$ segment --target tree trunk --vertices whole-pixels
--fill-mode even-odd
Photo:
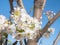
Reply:
[[[34,13],[33,17],[37,18],[40,22],[40,17],[42,16],[42,12],[44,8],[46,1],[47,0],[34,0]],[[37,45],[37,39],[41,36],[40,33],[39,33],[36,38],[35,40],[28,40],[27,45]]]
[[[42,14],[46,1],[47,0],[34,0],[34,17],[38,19],[40,22],[40,16],[41,18]]]
[[[13,6],[13,0],[9,0],[10,6],[10,13],[12,13],[14,11]]]
[[[37,42],[34,40],[29,39],[27,42],[27,45],[37,45]]]

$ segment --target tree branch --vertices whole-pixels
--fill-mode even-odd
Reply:
[[[57,43],[60,39],[60,31],[56,39],[54,40],[53,45],[57,45]]]
[[[12,44],[15,45],[16,45],[18,41],[16,41]]]
[[[37,42],[34,40],[28,39],[27,44],[28,45],[37,45]]]
[[[39,32],[39,34],[36,40],[38,41],[42,36],[48,29],[55,21],[59,16],[60,18],[60,11],[49,21],[48,22],[44,28],[43,28],[41,32]]]
[[[22,8],[24,8],[24,6],[22,2],[22,0],[17,0],[18,7],[19,6]]]
[[[48,22],[44,28],[43,29],[42,35],[43,34],[44,34],[52,24],[56,21],[59,16],[60,18],[60,11],[49,21]]]
[[[40,22],[40,17],[42,16],[42,12],[45,6],[46,0],[34,0],[34,13],[33,17],[36,17]]]
[[[24,41],[25,45],[27,45],[27,42],[25,38]]]
[[[3,45],[7,45],[8,41],[8,33],[6,37],[5,44]]]
[[[27,10],[26,12],[25,8],[23,4],[23,1],[21,0],[17,0],[17,3],[19,7],[24,9],[27,14]]]
[[[12,13],[14,11],[13,6],[13,0],[9,0],[10,6],[10,10],[11,8],[10,13]]]

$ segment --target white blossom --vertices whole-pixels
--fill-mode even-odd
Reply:
[[[9,34],[11,34],[15,32],[16,30],[15,24],[11,24],[13,25],[9,25],[6,32]]]
[[[4,18],[4,16],[0,16],[1,20],[0,18],[0,21],[4,23],[0,23],[0,30],[4,29],[3,30],[6,28],[6,32],[7,34],[11,34],[13,38],[14,38],[18,41],[22,40],[24,38],[32,39],[36,37],[36,31],[39,30],[40,30],[42,22],[40,21],[39,23],[38,19],[32,17],[28,14],[26,13],[25,9],[18,7],[14,8],[14,10],[13,14],[10,15],[12,16],[10,16],[12,24],[9,24],[9,21]],[[41,18],[42,18],[42,17],[41,16]],[[2,27],[3,27],[3,28],[2,29]]]
[[[48,31],[52,33],[53,35],[55,30],[54,28],[53,28],[48,28]]]
[[[5,16],[1,15],[0,16],[0,24],[3,24],[5,22],[6,18]]]

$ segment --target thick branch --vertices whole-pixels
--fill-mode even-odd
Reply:
[[[42,12],[44,8],[46,1],[47,0],[34,0],[34,13],[33,17],[34,17],[38,19],[40,22],[40,17],[42,16]],[[30,40],[30,38],[27,42],[27,45],[37,45],[37,41],[40,36],[41,35],[37,35],[37,38],[34,40]],[[40,34],[40,33],[39,32],[39,34]]]
[[[56,39],[54,40],[53,45],[57,45],[57,43],[60,39],[60,31]]]
[[[27,12],[25,8],[22,0],[17,0],[17,3],[19,7],[24,9],[27,14]]]
[[[46,0],[34,0],[34,17],[36,17],[40,22],[40,17],[42,16],[42,12],[45,6]]]
[[[22,0],[17,0],[18,7],[19,6],[22,8],[24,8],[24,6],[22,2]]]
[[[27,42],[27,45],[37,45],[37,42],[34,40],[29,39]]]
[[[10,6],[10,10],[11,8],[10,12],[14,11],[13,6],[13,0],[9,0]]]
[[[42,30],[43,31],[39,33],[37,40],[37,42],[48,29],[56,20],[59,16],[60,18],[60,12],[59,12],[50,20]]]

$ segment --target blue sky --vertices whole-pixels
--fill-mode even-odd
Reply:
[[[47,38],[41,38],[42,42],[42,44],[40,45],[52,45],[53,42],[58,34],[60,30],[60,17],[50,26],[54,28],[55,28],[55,32],[54,35],[51,35],[50,38],[46,39]],[[60,0],[47,0],[45,8],[43,12],[43,13],[47,11],[48,10],[53,10],[56,14],[60,9]],[[8,19],[10,15],[9,10],[10,12],[9,0],[0,0],[0,14],[2,14],[6,16]],[[33,4],[34,0],[23,0],[24,5],[28,13],[30,9],[32,7],[34,3]],[[46,15],[45,14],[41,15],[43,16],[42,23],[43,21],[42,28],[47,24],[48,20]],[[9,34],[9,37],[8,37],[13,43],[15,41]],[[30,15],[31,17],[33,14],[33,12],[31,12]],[[14,2],[14,6],[16,6],[16,2]],[[59,41],[57,45],[59,45],[60,41]]]

